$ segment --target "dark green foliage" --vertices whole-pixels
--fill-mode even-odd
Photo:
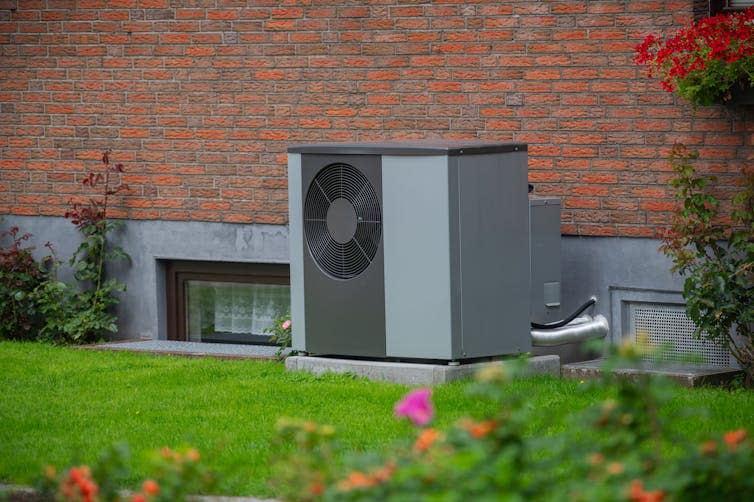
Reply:
[[[8,247],[0,247],[0,320],[0,339],[12,339],[27,340],[34,339],[37,335],[37,331],[41,323],[41,317],[36,304],[35,289],[45,282],[48,276],[48,270],[44,265],[47,261],[38,262],[32,255],[33,247],[24,247],[24,243],[32,236],[28,233],[20,234],[19,228],[14,226],[8,230],[0,233],[0,239],[11,241]]]

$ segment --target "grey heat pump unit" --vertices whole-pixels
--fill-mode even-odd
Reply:
[[[458,360],[528,352],[531,348],[530,325],[529,214],[527,195],[527,145],[514,143],[301,144],[288,148],[289,188],[291,297],[294,349],[312,354],[393,359]]]

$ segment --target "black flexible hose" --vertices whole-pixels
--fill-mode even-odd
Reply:
[[[588,308],[596,303],[596,298],[593,297],[583,304],[573,313],[566,318],[562,320],[544,324],[533,322],[530,323],[532,328],[539,329],[552,329],[559,328],[564,326],[572,321],[581,314]]]

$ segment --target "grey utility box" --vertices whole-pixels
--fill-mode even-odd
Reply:
[[[561,216],[561,201],[557,197],[529,196],[531,248],[531,320],[540,323],[554,322],[561,318],[561,236],[560,230]]]
[[[290,224],[291,295],[294,349],[315,354],[400,359],[459,360],[525,352],[531,350],[530,323],[529,211],[527,197],[527,147],[519,143],[421,143],[297,145],[288,149]]]

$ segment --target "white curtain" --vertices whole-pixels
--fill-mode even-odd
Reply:
[[[193,341],[201,341],[201,333],[264,334],[264,330],[272,325],[274,318],[287,310],[290,302],[289,286],[273,284],[256,284],[190,281],[189,287],[187,317],[189,328],[189,339]]]

